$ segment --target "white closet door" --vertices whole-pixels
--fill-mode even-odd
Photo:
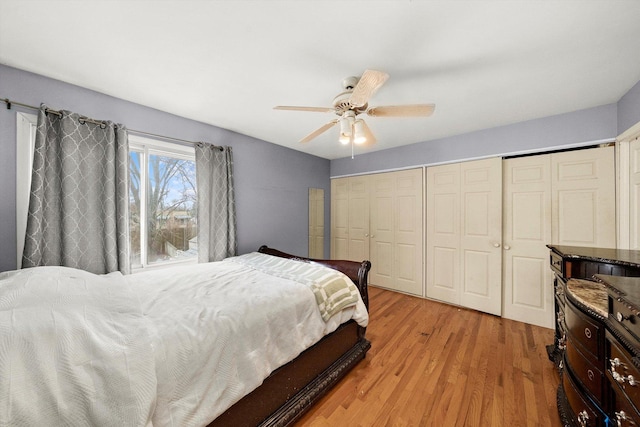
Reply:
[[[461,241],[461,305],[495,315],[501,316],[502,297],[502,158],[492,158],[490,159],[461,163],[461,227],[460,231]]]
[[[396,267],[396,282],[398,290],[420,296],[424,295],[423,286],[424,278],[423,271],[424,263],[423,238],[424,234],[423,201],[424,194],[423,183],[423,168],[397,172],[395,179],[395,247],[394,260]]]
[[[309,257],[314,258],[324,258],[324,190],[320,188],[309,188]]]
[[[630,249],[636,250],[640,250],[640,139],[636,139],[630,143],[630,162],[629,166],[630,170],[630,191],[629,198],[630,216],[629,220],[630,232]]]
[[[422,239],[423,231],[422,206],[423,202],[422,169],[411,170],[371,175],[370,188],[371,199],[370,210],[370,243],[372,268],[370,274],[371,284],[416,295],[423,296],[423,260]]]
[[[357,176],[348,178],[349,182],[348,201],[348,255],[346,259],[357,261],[367,260],[370,258],[369,247],[369,176]]]
[[[372,267],[370,273],[370,281],[374,285],[392,289],[396,288],[394,281],[395,272],[394,253],[395,238],[394,231],[394,173],[384,173],[370,176],[371,191],[370,196],[370,244]]]
[[[460,163],[430,167],[426,168],[426,192],[427,196],[426,231],[426,265],[425,272],[427,297],[458,305],[460,305]]]
[[[348,178],[331,179],[331,259],[349,259],[349,233],[349,182]]]
[[[613,146],[571,151],[552,154],[552,221],[553,243],[561,245],[576,246],[589,246],[611,248],[616,248],[615,199],[615,155]]]
[[[503,160],[504,173],[503,184],[504,197],[503,240],[503,317],[548,328],[553,328],[554,314],[552,275],[549,265],[547,244],[551,242],[551,154]]]

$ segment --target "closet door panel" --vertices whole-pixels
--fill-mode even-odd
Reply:
[[[551,154],[503,160],[504,175],[503,179],[504,205],[503,244],[503,317],[549,328],[553,327],[554,319],[552,274],[548,266],[548,249],[545,245],[551,242]]]
[[[349,259],[349,241],[348,237],[349,227],[349,182],[348,178],[331,179],[331,246],[330,250],[332,259]]]
[[[367,176],[349,177],[349,185],[348,198],[349,202],[348,209],[349,214],[348,219],[348,255],[347,259],[354,261],[368,260],[370,258],[369,245],[369,181]]]
[[[454,304],[460,304],[460,247],[460,164],[451,164],[431,167],[426,168],[427,179],[426,192],[427,196],[426,233],[426,267],[425,271],[426,283],[426,296],[435,299]]]
[[[501,316],[502,297],[502,160],[497,158],[461,163],[461,212],[462,218],[461,229],[462,281],[460,301],[462,306]]]
[[[324,258],[324,190],[317,188],[309,188],[309,257],[316,258]]]
[[[424,261],[423,248],[423,169],[418,169],[396,172],[395,178],[394,203],[395,207],[394,228],[395,251],[394,257],[396,284],[398,290],[416,295],[423,296],[423,265]]]
[[[630,143],[630,161],[629,170],[630,168],[629,185],[630,190],[629,199],[629,218],[630,238],[629,244],[630,249],[639,250],[640,248],[640,139],[636,139]]]
[[[552,168],[552,218],[553,242],[560,245],[605,247],[616,248],[615,197],[615,155],[613,146],[551,154]]]
[[[397,288],[395,281],[395,263],[394,246],[395,242],[394,229],[394,216],[395,212],[394,201],[394,180],[393,173],[372,175],[371,188],[370,235],[372,268],[370,274],[371,284],[393,289]]]

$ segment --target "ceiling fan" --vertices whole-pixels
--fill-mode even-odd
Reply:
[[[300,140],[301,143],[308,142],[336,125],[340,124],[340,134],[339,141],[344,144],[373,144],[376,140],[367,124],[358,116],[363,113],[373,117],[428,117],[435,111],[435,104],[421,104],[368,107],[368,101],[373,95],[388,79],[389,75],[381,71],[365,70],[361,77],[348,77],[343,80],[344,91],[336,96],[333,101],[333,107],[277,106],[273,109],[314,112],[333,112],[340,117],[332,120],[309,134]]]

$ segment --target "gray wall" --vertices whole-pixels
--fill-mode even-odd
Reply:
[[[423,142],[392,149],[379,151],[357,156],[353,159],[347,158],[332,160],[330,168],[331,177],[367,173],[478,158],[526,152],[534,152],[596,141],[612,139],[640,121],[640,80],[616,103],[549,117],[542,118],[450,137]]]
[[[308,253],[308,187],[325,189],[325,218],[330,218],[330,198],[329,161],[213,126],[190,120],[102,94],[97,92],[6,66],[0,64],[0,99],[8,98],[14,101],[37,106],[42,102],[55,109],[66,109],[97,119],[106,119],[123,124],[132,129],[194,141],[204,141],[233,147],[239,247],[240,254],[255,250],[262,244],[303,256]],[[0,217],[0,271],[14,269],[16,265],[15,173],[16,169],[16,111],[34,112],[17,106],[8,111],[2,102],[0,106]],[[328,255],[329,229],[328,225],[325,229],[325,254]]]
[[[618,113],[617,128],[618,134],[621,134],[628,129],[640,121],[640,80],[618,101]]]
[[[528,121],[469,133],[356,156],[354,159],[344,158],[331,161],[331,176],[336,177],[346,175],[380,171],[387,169],[403,168],[493,156],[526,151],[540,151],[561,146],[608,139],[614,139],[617,135],[617,108],[616,103],[584,110]]]

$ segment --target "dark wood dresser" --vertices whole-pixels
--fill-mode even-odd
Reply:
[[[557,395],[558,410],[564,424],[570,426],[640,426],[640,357],[640,351],[640,251],[560,246],[550,245],[550,265],[555,274],[555,342],[547,348],[550,359],[555,362],[561,373],[561,380]],[[621,282],[626,285],[626,289],[618,289]],[[638,329],[637,335],[631,332],[636,325]],[[634,293],[629,293],[629,289],[637,289]]]

